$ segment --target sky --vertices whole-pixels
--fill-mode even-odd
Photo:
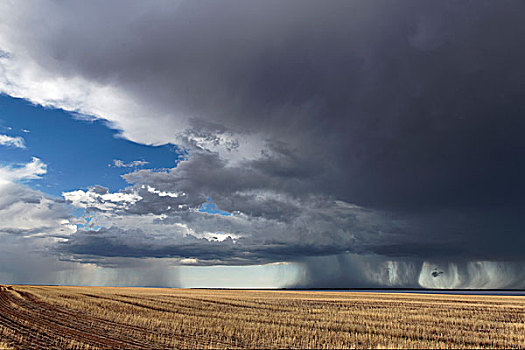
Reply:
[[[152,4],[139,1],[50,1],[5,1],[0,4],[0,278],[7,283],[168,286],[175,287],[343,288],[398,287],[449,288],[525,288],[525,159],[524,116],[525,74],[525,4],[517,1],[325,1],[156,1]]]

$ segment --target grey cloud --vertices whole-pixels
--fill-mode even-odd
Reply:
[[[168,259],[157,259],[153,261],[146,259],[137,260],[132,264],[124,259],[112,262],[111,269],[104,268],[100,256],[97,262],[102,268],[94,269],[87,264],[81,264],[71,259],[61,259],[61,255],[56,253],[57,243],[68,241],[77,228],[72,224],[80,222],[70,215],[70,210],[63,201],[56,200],[40,192],[15,183],[1,183],[0,188],[0,250],[0,280],[5,283],[66,284],[109,285],[151,285],[178,286],[177,270]]]
[[[0,279],[2,283],[15,284],[49,284],[84,285],[135,286],[179,286],[178,269],[173,265],[177,262],[166,259],[141,259],[111,258],[97,259],[92,262],[98,264],[97,269],[89,264],[79,264],[76,260],[61,259],[54,250],[56,245],[41,237],[35,237],[3,236],[0,248]]]
[[[314,168],[308,167],[306,159],[299,159],[287,154],[276,153],[271,156],[264,156],[253,161],[244,161],[236,166],[232,166],[225,160],[220,158],[216,153],[203,151],[199,152],[193,151],[190,159],[180,162],[177,167],[165,172],[161,171],[141,170],[123,175],[127,181],[140,185],[150,185],[160,190],[185,193],[184,201],[191,206],[195,206],[204,202],[209,195],[226,210],[243,210],[242,206],[236,203],[236,200],[249,197],[248,191],[275,191],[284,195],[290,195],[305,198],[312,194],[320,194],[311,187],[319,171]]]
[[[80,259],[111,256],[118,257],[160,257],[198,259],[198,264],[239,264],[244,265],[297,260],[305,256],[364,251],[368,245],[380,244],[381,237],[391,235],[393,220],[386,218],[380,213],[319,196],[296,197],[264,188],[240,190],[229,198],[229,206],[219,207],[231,211],[230,215],[220,215],[197,211],[207,196],[210,184],[205,182],[205,188],[177,186],[179,179],[185,179],[187,175],[184,171],[189,163],[200,161],[198,157],[192,157],[168,172],[139,171],[126,177],[141,180],[133,187],[142,198],[127,209],[118,208],[109,216],[95,216],[92,221],[93,227],[104,227],[91,231],[79,231],[62,244],[61,251],[65,254],[69,253]],[[172,193],[191,193],[201,196],[193,199],[188,196],[160,196],[158,189]],[[237,169],[227,169],[233,173]],[[218,193],[213,191],[213,199]],[[224,170],[216,167],[217,172]]]
[[[70,221],[70,214],[67,208],[63,204],[53,198],[42,193],[28,188],[22,185],[7,182],[0,184],[0,235],[5,234],[11,234],[23,236],[27,236],[39,234],[62,236],[71,233],[74,229]]]
[[[97,233],[87,232],[79,232],[58,248],[60,252],[66,254],[73,254],[75,261],[103,263],[105,257],[126,257],[141,258],[148,257],[163,258],[196,259],[190,264],[203,266],[212,265],[245,265],[264,264],[287,260],[295,260],[298,253],[310,256],[322,255],[341,250],[341,246],[331,245],[321,245],[316,242],[287,242],[267,239],[263,240],[252,237],[234,240],[229,238],[219,242],[191,236],[187,236],[181,239],[170,239],[166,237],[153,241],[150,235],[138,230],[122,231],[116,228],[100,229]]]

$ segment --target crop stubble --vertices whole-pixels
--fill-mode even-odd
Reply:
[[[323,292],[202,290],[137,288],[60,287],[51,286],[0,286],[0,348],[38,349],[43,348],[124,348],[337,348],[369,348],[374,347],[419,348],[525,348],[525,297],[364,293]]]

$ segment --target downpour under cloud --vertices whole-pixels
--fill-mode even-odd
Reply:
[[[324,1],[203,1],[157,2],[154,6],[138,1],[2,3],[0,33],[0,92],[46,106],[65,109],[79,116],[102,118],[124,138],[149,145],[176,144],[185,149],[184,159],[171,169],[139,169],[139,164],[116,161],[113,166],[131,168],[124,177],[130,186],[112,193],[103,184],[64,193],[65,204],[86,210],[86,224],[49,250],[64,260],[104,264],[107,259],[175,258],[180,264],[215,265],[248,265],[287,261],[302,264],[306,271],[301,285],[467,287],[523,287],[525,209],[524,106],[525,84],[525,4],[517,1],[397,1]],[[198,210],[208,200],[228,215]]]

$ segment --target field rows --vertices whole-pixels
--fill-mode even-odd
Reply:
[[[152,348],[373,348],[378,347],[417,348],[525,348],[525,297],[518,297],[360,293],[196,290],[172,289],[23,286],[0,287],[0,348],[38,349],[43,348],[123,348]]]

